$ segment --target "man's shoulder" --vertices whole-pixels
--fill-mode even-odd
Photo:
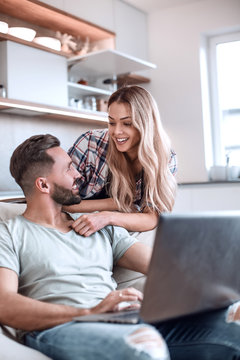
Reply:
[[[11,218],[5,220],[1,220],[0,223],[0,240],[4,238],[11,238],[15,233],[20,231],[23,227],[22,225],[23,223],[22,219],[23,217],[19,215],[16,215]]]
[[[0,223],[0,227],[3,228],[11,228],[17,226],[18,226],[24,222],[24,217],[20,215],[16,215],[10,218],[11,219],[1,220]]]

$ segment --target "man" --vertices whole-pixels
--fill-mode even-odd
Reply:
[[[142,293],[132,288],[117,291],[112,275],[113,263],[146,274],[150,257],[150,249],[129,236],[127,231],[121,228],[107,227],[87,238],[76,233],[72,228],[75,216],[62,211],[62,206],[75,204],[81,202],[78,186],[78,173],[73,166],[70,158],[61,147],[58,139],[50,135],[37,135],[30,138],[17,147],[12,156],[10,167],[11,173],[24,192],[28,204],[25,213],[0,225],[0,323],[19,329],[19,334],[27,345],[40,351],[54,359],[135,359],[168,359],[168,352],[166,346],[160,335],[153,327],[144,324],[132,325],[125,325],[94,323],[82,323],[72,321],[73,317],[83,315],[117,310],[122,302],[142,302]]]

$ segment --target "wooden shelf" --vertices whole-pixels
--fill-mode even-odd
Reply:
[[[146,77],[136,74],[129,74],[125,76],[121,76],[117,78],[117,85],[120,87],[126,85],[137,85],[145,83],[149,83],[150,81],[150,79]]]
[[[81,36],[88,37],[90,41],[97,41],[111,38],[115,38],[115,33],[112,32],[86,21],[46,4],[36,0],[0,0],[0,12],[25,21],[54,31],[58,31],[72,35],[76,37]]]
[[[84,110],[80,111],[74,109],[70,107],[59,107],[47,106],[43,104],[39,104],[17,100],[12,99],[0,98],[0,114],[3,113],[17,114],[27,116],[37,116],[42,118],[53,119],[65,120],[75,122],[80,122],[103,123],[107,123],[107,114],[103,112],[85,111]]]
[[[69,72],[70,76],[77,79],[84,78],[89,75],[89,79],[104,78],[112,78],[116,76],[124,74],[128,75],[130,73],[143,70],[155,69],[156,65],[146,61],[125,54],[115,50],[106,49],[108,50],[102,50],[95,52],[90,53],[86,55],[73,57],[67,60],[69,65]]]
[[[97,88],[91,86],[78,84],[72,82],[68,82],[69,98],[79,98],[79,97],[91,95],[96,96],[100,95],[105,96],[110,96],[112,92],[103,89]]]
[[[0,41],[8,40],[25,45],[36,48],[42,50],[46,51],[59,55],[69,58],[70,56],[69,54],[62,51],[57,51],[44,46],[38,44],[31,41],[26,41],[22,39],[6,34],[0,33]]]

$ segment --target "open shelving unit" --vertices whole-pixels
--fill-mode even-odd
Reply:
[[[97,98],[106,100],[117,87],[117,84],[139,84],[149,82],[149,79],[134,73],[139,71],[153,69],[157,67],[153,64],[114,50],[115,44],[115,33],[91,23],[37,0],[0,0],[0,10],[1,8],[0,20],[2,15],[18,19],[25,22],[31,26],[37,26],[48,29],[54,34],[58,31],[77,37],[88,37],[90,41],[94,43],[100,41],[110,40],[112,48],[89,53],[81,56],[72,56],[65,52],[53,50],[35,43],[22,40],[7,34],[0,34],[0,41],[12,41],[66,57],[69,71],[69,80],[66,84],[68,91],[68,99],[72,98],[76,99],[91,95]],[[14,113],[61,118],[67,120],[68,118],[73,121],[106,121],[106,113],[94,112],[87,110],[78,110],[72,107],[60,108],[11,99],[0,99],[0,112]],[[115,80],[115,86],[110,86],[103,83],[105,79]],[[88,85],[78,84],[78,80],[87,78]]]
[[[135,72],[144,70],[155,69],[157,66],[151,63],[120,52],[112,49],[106,49],[80,56],[72,57],[67,60],[69,71],[69,77],[75,81],[68,83],[73,89],[74,83],[82,78],[87,79],[91,86],[81,85],[81,87],[75,86],[75,92],[71,89],[72,93],[76,96],[80,96],[84,95],[84,90],[89,93],[90,92],[95,96],[99,94],[109,96],[112,92],[107,85],[103,84],[104,80],[108,79],[117,81],[119,78],[123,83],[125,77],[126,81],[128,76]],[[141,81],[141,76],[137,75],[139,84]],[[147,80],[143,78],[143,82]]]

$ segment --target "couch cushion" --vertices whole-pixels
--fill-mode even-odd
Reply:
[[[25,211],[26,207],[26,204],[18,203],[12,203],[0,202],[0,221],[3,221],[13,217],[21,214]]]
[[[23,345],[3,334],[3,331],[0,325],[0,359],[3,360],[50,360],[50,358],[41,353],[40,352]]]

